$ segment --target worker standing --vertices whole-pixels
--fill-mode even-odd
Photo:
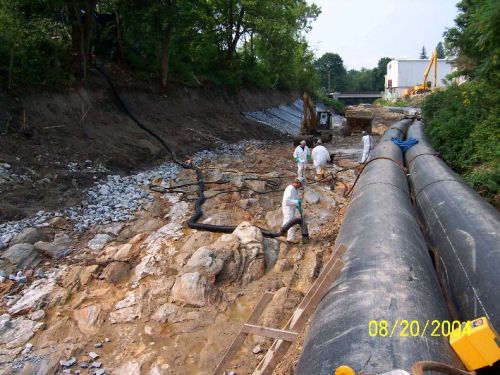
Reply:
[[[307,163],[311,156],[310,151],[307,145],[305,140],[302,140],[299,145],[300,146],[297,146],[293,154],[294,159],[297,164],[298,168],[298,178],[305,178],[305,171]]]
[[[283,196],[282,204],[283,220],[283,226],[287,223],[294,219],[296,210],[298,210],[302,215],[302,199],[299,198],[299,189],[303,186],[304,178],[296,178],[293,183],[286,187]],[[296,243],[295,238],[296,226],[292,226],[287,232],[287,241],[291,243]]]
[[[325,170],[327,162],[331,161],[330,155],[327,149],[322,144],[321,139],[319,139],[316,146],[312,151],[312,158],[314,166],[316,169],[316,180],[320,180],[320,179],[324,178]]]
[[[373,141],[371,136],[365,131],[362,132],[363,150],[362,158],[361,163],[365,163],[368,159],[373,147]]]

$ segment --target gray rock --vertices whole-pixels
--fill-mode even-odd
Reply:
[[[100,357],[99,356],[97,353],[93,352],[89,352],[88,354],[90,358],[94,360]]]
[[[104,375],[106,374],[106,370],[104,369],[98,369],[94,371],[94,375]]]
[[[102,234],[97,234],[93,239],[89,241],[87,245],[89,249],[95,252],[97,252],[103,249],[105,245],[113,239],[110,235],[100,233]]]
[[[66,360],[62,360],[60,361],[60,365],[63,367],[71,367],[77,363],[75,362],[77,362],[75,357],[72,357]]]
[[[279,241],[273,238],[264,238],[263,241],[263,248],[266,266],[266,270],[271,268],[275,265],[278,258],[279,257],[280,247]]]
[[[102,367],[102,363],[99,361],[95,361],[91,363],[90,367],[93,368],[98,368]]]
[[[31,227],[30,228],[26,228],[20,233],[12,240],[12,244],[20,244],[22,243],[33,244],[39,241],[46,241],[49,239],[48,238],[40,229]]]
[[[57,259],[61,258],[67,255],[72,252],[70,247],[71,241],[70,237],[66,234],[57,234],[55,237],[53,242],[48,242],[40,241],[35,243],[34,247],[39,251],[49,257]]]
[[[11,320],[11,316],[8,314],[3,314],[0,318],[0,344],[4,344],[7,349],[17,348],[23,346],[33,337],[36,332],[42,328],[44,324],[39,322],[35,322],[21,317]]]
[[[4,267],[12,271],[16,269],[20,269],[24,270],[35,267],[42,261],[35,249],[33,245],[26,243],[20,243],[22,244],[17,244],[10,247],[2,254],[1,259],[7,260],[10,264],[5,264]]]
[[[79,362],[79,367],[82,368],[88,368],[89,366],[90,365],[86,362],[81,362],[80,364]]]
[[[125,279],[128,275],[130,270],[130,266],[126,263],[122,262],[110,262],[105,268],[101,274],[99,278],[105,280],[110,283],[116,284],[120,282]]]
[[[262,350],[262,349],[260,345],[256,345],[252,350],[253,354],[257,354],[263,351]]]
[[[94,346],[96,348],[101,348],[103,347],[103,343],[99,342],[97,343],[95,343]]]
[[[304,197],[305,201],[311,204],[315,204],[319,203],[321,196],[320,198],[320,194],[315,191],[311,189],[306,189],[304,193]]]

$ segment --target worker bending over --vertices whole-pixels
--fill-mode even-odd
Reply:
[[[283,218],[283,226],[287,223],[294,219],[296,210],[302,215],[302,199],[299,198],[299,189],[303,186],[304,178],[296,178],[293,183],[286,187],[283,196],[282,204]],[[287,231],[287,241],[291,243],[295,243],[295,237],[296,227],[295,225]]]
[[[361,162],[364,163],[368,160],[370,154],[373,148],[373,142],[372,138],[366,131],[362,131],[363,151],[362,158]]]
[[[298,178],[305,178],[305,172],[306,166],[308,161],[311,157],[310,151],[307,145],[305,140],[302,140],[299,145],[300,146],[297,146],[293,154],[294,159],[297,164],[298,168]]]
[[[322,144],[321,138],[319,139],[316,146],[312,152],[312,158],[314,166],[316,169],[316,180],[320,180],[320,179],[324,178],[325,172],[326,164],[331,161],[330,155],[327,149]]]

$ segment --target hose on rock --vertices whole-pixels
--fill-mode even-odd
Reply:
[[[124,113],[130,117],[136,125],[158,141],[172,157],[173,162],[185,169],[195,170],[198,188],[197,197],[195,204],[195,212],[190,218],[187,223],[189,228],[199,230],[221,233],[232,233],[236,228],[236,226],[227,226],[202,223],[197,222],[203,215],[202,207],[206,199],[205,194],[205,182],[202,170],[192,163],[187,163],[179,160],[173,149],[158,135],[153,131],[142,124],[129,110],[123,101],[112,81],[106,73],[93,61],[93,65],[96,69],[106,80],[111,88],[114,95]],[[272,231],[260,228],[264,236],[272,238],[283,236],[293,225],[300,225],[303,239],[309,238],[309,236],[305,220],[302,216],[301,218],[296,218],[287,223],[277,232]]]

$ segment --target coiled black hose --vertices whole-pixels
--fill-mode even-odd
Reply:
[[[205,190],[205,181],[201,169],[193,164],[180,161],[177,157],[175,153],[165,141],[154,132],[142,124],[129,110],[121,98],[112,81],[104,71],[93,62],[94,67],[107,81],[122,110],[132,119],[134,123],[154,138],[159,141],[171,156],[174,162],[183,168],[194,170],[196,174],[198,186],[198,196],[195,202],[195,212],[190,218],[187,223],[188,227],[192,229],[200,230],[219,233],[232,233],[236,228],[236,226],[228,226],[200,223],[196,222],[202,217],[203,213],[202,206],[206,199],[204,192]],[[293,219],[287,223],[277,232],[273,232],[265,229],[259,228],[262,232],[263,236],[273,238],[283,236],[289,229],[295,225],[300,225],[303,239],[309,238],[308,230],[305,219],[302,217]]]

